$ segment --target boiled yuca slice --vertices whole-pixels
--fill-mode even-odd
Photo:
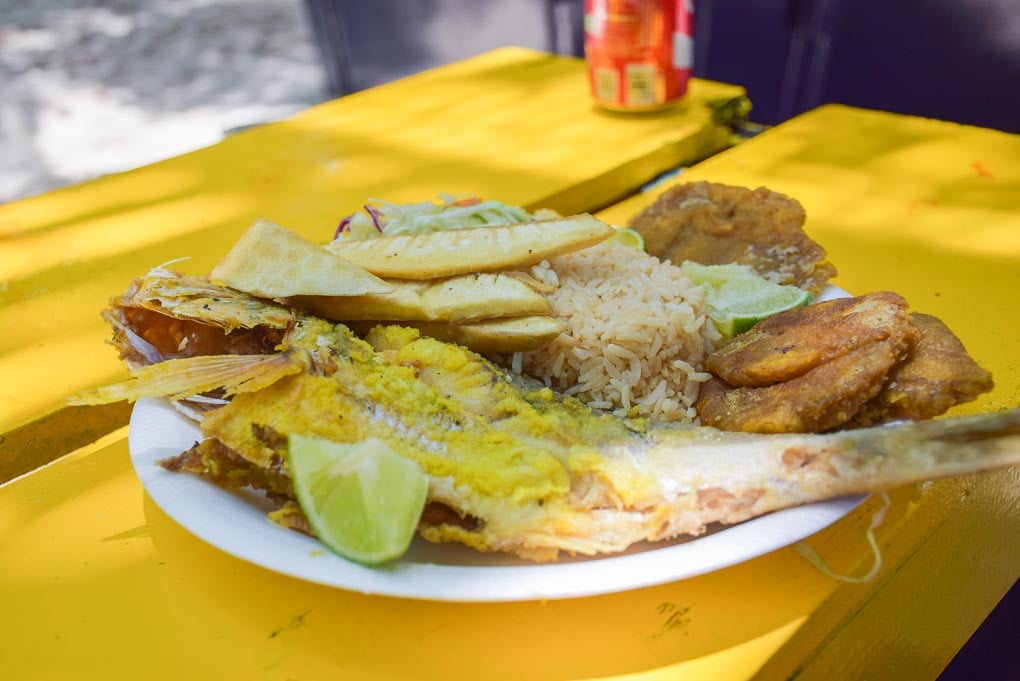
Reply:
[[[238,290],[260,297],[277,298],[298,295],[318,295],[345,296],[389,292],[392,286],[364,269],[276,224],[264,219],[259,219],[243,233],[236,243],[212,270],[210,277]]]
[[[567,328],[565,323],[558,319],[545,315],[526,316],[461,323],[429,322],[400,322],[400,325],[418,329],[422,334],[443,341],[460,344],[478,353],[508,353],[528,351],[549,343]],[[357,332],[366,333],[376,323],[372,322],[356,322],[350,326]]]
[[[321,317],[338,321],[374,320],[379,321],[462,321],[490,318],[551,313],[551,307],[546,297],[519,279],[500,273],[478,273],[424,281],[390,280],[393,290],[386,293],[344,297],[328,296],[299,296],[288,299],[288,304]]]
[[[355,241],[338,240],[325,245],[328,250],[379,276],[400,279],[431,279],[475,272],[487,272],[531,265],[551,257],[591,246],[614,236],[615,229],[588,214],[580,214],[575,216],[502,226],[469,228],[420,234],[387,236]]]

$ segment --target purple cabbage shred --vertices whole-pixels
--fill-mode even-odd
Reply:
[[[350,230],[350,224],[353,218],[353,214],[342,219],[337,228],[334,234],[334,240],[338,238],[343,234]]]
[[[371,218],[375,227],[381,235],[383,232],[383,227],[381,221],[382,215],[377,209],[369,205],[365,205],[364,208]]]

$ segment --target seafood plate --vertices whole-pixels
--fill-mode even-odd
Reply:
[[[401,579],[428,580],[432,570],[448,571],[492,599],[551,598],[647,585],[713,570],[796,541],[836,520],[873,490],[1020,463],[1020,410],[963,417],[933,418],[991,389],[991,378],[944,325],[914,315],[898,295],[882,292],[849,298],[823,295],[816,304],[774,312],[742,334],[728,339],[715,329],[702,287],[684,286],[684,298],[661,303],[684,325],[685,368],[670,387],[644,379],[642,359],[618,342],[604,342],[606,372],[621,355],[639,380],[598,396],[544,382],[516,369],[521,358],[567,336],[586,333],[553,295],[539,316],[557,329],[538,335],[523,315],[455,320],[402,318],[366,324],[365,300],[384,301],[386,310],[453,309],[445,306],[392,304],[409,279],[428,274],[430,300],[438,278],[487,275],[453,269],[459,259],[436,256],[400,265],[407,252],[450,252],[429,235],[400,235],[324,248],[287,239],[289,247],[321,264],[337,251],[355,253],[359,264],[340,259],[347,274],[354,268],[366,290],[345,290],[329,320],[294,304],[306,292],[280,289],[263,257],[253,279],[236,252],[227,276],[194,278],[159,267],[142,277],[104,313],[114,331],[113,342],[133,374],[129,380],[77,396],[79,404],[141,399],[132,424],[132,451],[139,474],[158,503],[198,535],[238,556],[303,577],[369,592],[469,600],[483,596],[446,591],[409,594]],[[376,438],[421,468],[428,481],[427,499],[417,522],[418,541],[404,558],[382,566],[316,567],[340,562],[311,537],[317,533],[290,475],[288,438],[295,435],[346,444]],[[606,245],[614,230],[586,215],[493,228],[473,227],[462,232],[473,243],[497,238],[518,261],[499,260],[498,274],[545,293],[562,279],[561,261],[595,251],[598,258],[655,269],[674,265]],[[748,218],[732,206],[718,213],[729,220],[799,219],[786,201],[759,191],[752,197],[712,189],[681,201],[682,211],[736,200],[769,208]],[[818,292],[835,270],[812,245],[805,261],[783,261],[781,284]],[[229,504],[244,498],[244,513],[180,502],[176,491],[193,485]],[[564,578],[577,569],[608,575],[636,564],[636,574],[615,583]],[[540,255],[517,240],[544,235],[556,248]],[[343,319],[343,297],[360,297],[358,319]],[[712,212],[689,220],[711,235]],[[294,549],[261,551],[278,537]],[[542,587],[523,575],[558,575]],[[151,397],[169,399],[185,416],[179,416]],[[631,394],[630,385],[649,389],[649,401]],[[483,566],[446,563],[460,554]],[[654,344],[653,358],[677,346]],[[656,238],[661,240],[662,215],[655,215]],[[244,248],[265,246],[253,237]],[[510,574],[500,586],[487,581]]]

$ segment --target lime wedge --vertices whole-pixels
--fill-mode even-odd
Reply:
[[[626,246],[643,251],[645,250],[645,242],[643,236],[635,230],[628,228],[616,228],[614,239],[618,242]]]
[[[756,274],[750,267],[736,264],[708,266],[685,261],[680,267],[693,283],[702,285],[705,289],[708,314],[724,337],[731,338],[748,330],[763,319],[792,308],[809,304],[812,299],[811,293],[800,288],[775,284]]]
[[[369,565],[376,565],[403,555],[411,542],[426,501],[429,480],[417,463],[396,453],[382,440],[371,438],[355,443],[339,443],[319,438],[291,434],[288,439],[288,465],[298,501],[315,534],[327,548],[345,558]]]
[[[756,279],[765,280],[758,275],[751,266],[734,263],[719,265],[704,265],[691,261],[685,261],[679,266],[684,273],[694,284],[703,284],[710,287],[718,287],[733,279]]]

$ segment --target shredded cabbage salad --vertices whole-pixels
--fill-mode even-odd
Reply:
[[[476,197],[457,197],[441,193],[438,202],[426,202],[407,204],[399,204],[377,199],[369,199],[363,210],[346,217],[341,221],[334,236],[334,240],[360,240],[374,238],[381,235],[416,234],[455,229],[512,224],[529,221],[535,217],[522,208],[491,200],[482,200]]]

